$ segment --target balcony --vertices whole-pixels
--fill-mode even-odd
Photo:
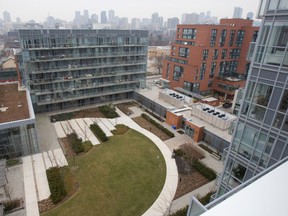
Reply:
[[[68,49],[72,49],[89,48],[108,47],[133,47],[137,46],[137,47],[141,46],[145,46],[145,48],[148,44],[145,42],[141,43],[110,43],[102,44],[88,43],[84,45],[65,44],[57,45],[44,44],[34,45],[30,45],[25,49],[34,50],[53,50]]]
[[[35,90],[37,91],[34,90],[34,92],[37,96],[44,95],[48,95],[56,93],[61,93],[65,92],[78,91],[88,89],[92,89],[104,87],[114,86],[118,85],[127,84],[138,83],[140,79],[135,80],[129,79],[131,80],[118,80],[111,82],[106,82],[89,84],[85,84],[74,86],[67,86],[63,88],[55,89],[47,89],[39,91]],[[33,92],[32,90],[31,92]]]
[[[91,98],[92,97],[96,97],[110,95],[122,93],[134,91],[136,89],[131,87],[132,88],[120,88],[107,91],[105,91],[99,92],[101,91],[91,93],[83,94],[81,94],[77,93],[77,94],[70,97],[62,97],[54,99],[47,99],[40,101],[37,102],[38,107],[39,106],[43,105],[52,104],[63,102],[71,101],[75,100]]]
[[[41,68],[32,70],[31,68],[32,72],[30,73],[35,74],[49,73],[60,72],[70,71],[85,70],[99,68],[115,67],[124,66],[142,65],[147,63],[143,61],[130,61],[128,62],[107,62],[95,64],[79,65],[69,65],[65,67],[58,67],[46,69]]]
[[[56,83],[69,82],[76,80],[85,80],[89,79],[89,80],[93,79],[110,77],[119,76],[130,75],[139,74],[143,74],[146,72],[143,70],[131,70],[127,71],[119,71],[103,73],[85,74],[84,74],[81,76],[68,76],[53,78],[36,79],[34,78],[28,82],[31,84],[35,85],[39,85],[52,83]]]
[[[35,57],[37,58],[32,58],[31,61],[32,63],[37,62],[42,62],[57,61],[61,61],[66,60],[64,61],[73,60],[87,59],[104,58],[112,57],[127,56],[146,56],[146,52],[107,52],[103,53],[92,53],[79,55],[73,54],[68,55],[64,54],[58,55],[37,56]]]

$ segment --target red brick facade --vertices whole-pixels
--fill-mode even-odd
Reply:
[[[245,78],[249,67],[249,63],[246,59],[249,48],[250,42],[255,41],[257,37],[258,27],[252,27],[253,21],[244,19],[222,19],[219,25],[178,25],[177,29],[175,42],[171,44],[170,60],[164,60],[162,78],[169,81],[169,87],[173,89],[177,87],[193,92],[200,93],[204,95],[212,93],[216,93],[224,97],[233,97],[236,87],[243,87],[245,84]],[[226,77],[237,77],[238,79],[225,80]]]

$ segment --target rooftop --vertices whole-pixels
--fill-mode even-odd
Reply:
[[[193,110],[192,112],[192,108],[184,108],[186,109],[175,110],[171,112],[178,114],[176,115],[183,115],[184,118],[188,121],[199,127],[205,126],[204,127],[205,129],[220,137],[229,142],[231,142],[232,138],[231,134],[229,134],[229,128],[227,129],[223,129],[219,128],[219,124],[215,123],[214,124],[205,120],[203,119],[205,118],[199,118],[202,116],[195,115],[195,112],[192,116]],[[215,109],[215,110],[220,112],[220,114],[225,114],[228,122],[231,121],[236,120],[236,117],[225,112],[224,111]],[[205,106],[205,108],[211,107],[209,105],[205,104],[205,105],[198,103],[197,102],[196,109],[202,108],[202,106]],[[213,118],[212,116],[211,114],[211,118]],[[211,109],[213,109],[212,106]]]
[[[27,98],[25,90],[19,91],[18,88],[18,83],[10,83],[8,84],[0,84],[0,124],[3,123],[20,120],[26,119],[30,118],[28,104]]]
[[[4,62],[3,62],[2,66],[1,64],[2,69],[9,69],[14,68],[15,70],[16,66],[15,61],[13,58],[10,58]]]

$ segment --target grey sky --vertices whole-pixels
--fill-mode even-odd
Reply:
[[[238,6],[243,8],[243,18],[246,17],[247,12],[252,11],[255,16],[258,6],[259,0],[175,0],[146,0],[142,1],[136,0],[60,0],[1,0],[0,7],[1,18],[3,18],[3,12],[6,11],[10,12],[12,21],[16,21],[16,17],[20,17],[24,22],[32,19],[43,22],[49,15],[57,18],[64,19],[68,21],[73,21],[75,10],[80,10],[82,15],[84,9],[89,9],[89,15],[96,13],[99,17],[101,11],[113,9],[116,16],[132,18],[135,17],[139,18],[150,17],[153,12],[157,12],[166,19],[170,17],[178,17],[181,19],[181,13],[202,12],[211,11],[212,16],[225,17],[232,17],[234,6]]]

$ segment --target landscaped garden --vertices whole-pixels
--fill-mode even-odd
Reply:
[[[77,182],[78,191],[67,200],[48,212],[44,213],[45,216],[66,215],[102,215],[100,216],[109,215],[142,215],[153,203],[159,195],[164,185],[166,174],[166,167],[164,159],[160,151],[151,140],[134,130],[130,129],[125,133],[126,127],[119,127],[119,132],[113,131],[115,135],[106,142],[93,147],[89,152],[75,157],[68,157],[69,167]],[[69,194],[69,188],[65,188],[67,194]]]

